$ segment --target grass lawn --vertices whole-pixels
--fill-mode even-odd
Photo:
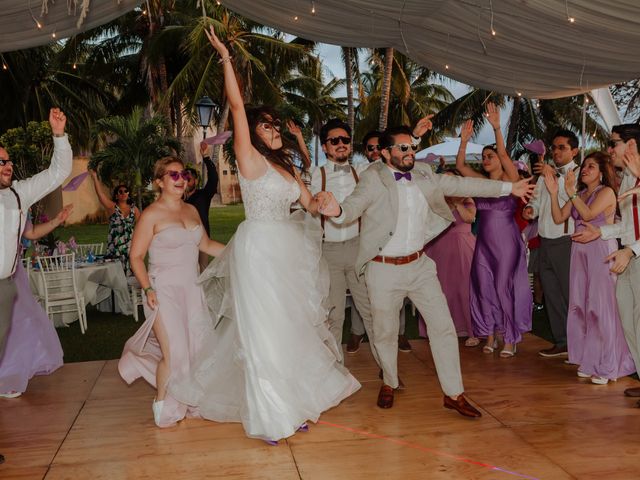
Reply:
[[[140,311],[141,322],[136,324],[131,316],[100,312],[89,306],[87,314],[89,327],[85,335],[81,335],[79,326],[75,321],[70,327],[57,329],[64,353],[64,361],[67,363],[83,361],[115,359],[120,357],[124,343],[138,329],[144,317]],[[222,242],[227,243],[244,217],[244,210],[242,205],[215,208],[210,211],[210,222],[213,238]],[[65,242],[73,235],[78,243],[89,243],[106,242],[108,227],[105,223],[100,225],[80,225],[60,228],[55,233]],[[544,311],[534,313],[533,330],[535,334],[549,340],[551,337],[548,322]],[[406,318],[406,335],[410,338],[418,338],[418,330],[416,320],[408,308]],[[350,323],[348,312],[344,330],[344,340],[348,339]]]

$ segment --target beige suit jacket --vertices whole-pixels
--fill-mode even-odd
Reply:
[[[384,162],[373,164],[361,174],[360,181],[352,193],[341,205],[343,213],[336,221],[339,223],[350,222],[362,216],[359,253],[356,262],[356,271],[362,276],[367,263],[380,253],[393,235],[396,227],[398,212],[398,195],[396,182],[392,173]],[[428,165],[416,163],[412,171],[412,179],[418,186],[426,199],[428,206],[426,243],[441,233],[455,219],[446,201],[445,196],[473,197],[498,197],[504,195],[505,182],[435,174]]]

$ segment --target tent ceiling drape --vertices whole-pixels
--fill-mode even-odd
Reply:
[[[534,98],[551,98],[571,95],[639,77],[640,71],[640,3],[635,0],[286,0],[223,0],[225,6],[247,17],[286,32],[316,41],[355,47],[394,47],[427,67],[467,84],[512,95],[519,94]],[[48,0],[50,13],[42,18],[43,28],[39,31],[31,14],[40,19],[41,0],[1,0],[2,12],[0,19],[0,51],[9,51],[48,43],[54,30],[59,38],[77,33],[78,12],[69,14],[68,4],[89,4],[88,14],[79,28],[85,30],[106,22],[132,9],[138,2],[127,0]],[[492,26],[497,35],[491,34]]]

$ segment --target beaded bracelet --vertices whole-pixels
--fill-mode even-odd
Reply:
[[[224,57],[223,57],[218,60],[218,63],[223,64],[229,63],[231,61],[232,57],[228,55]]]

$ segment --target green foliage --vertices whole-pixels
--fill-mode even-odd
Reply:
[[[95,133],[97,138],[107,144],[103,149],[93,154],[89,164],[89,168],[97,170],[102,181],[109,185],[114,185],[118,183],[133,185],[139,208],[142,208],[142,189],[151,183],[153,172],[153,168],[155,161],[165,156],[180,154],[182,149],[181,142],[169,135],[169,126],[167,121],[164,117],[156,116],[146,119],[141,108],[135,108],[129,116],[115,116],[102,119],[96,123]]]
[[[53,144],[51,128],[48,122],[37,122],[33,121],[28,123],[26,129],[21,127],[10,129],[5,132],[0,138],[0,143],[8,152],[10,157],[14,163],[14,174],[16,179],[24,179],[32,176],[47,168],[49,166],[53,149]]]

